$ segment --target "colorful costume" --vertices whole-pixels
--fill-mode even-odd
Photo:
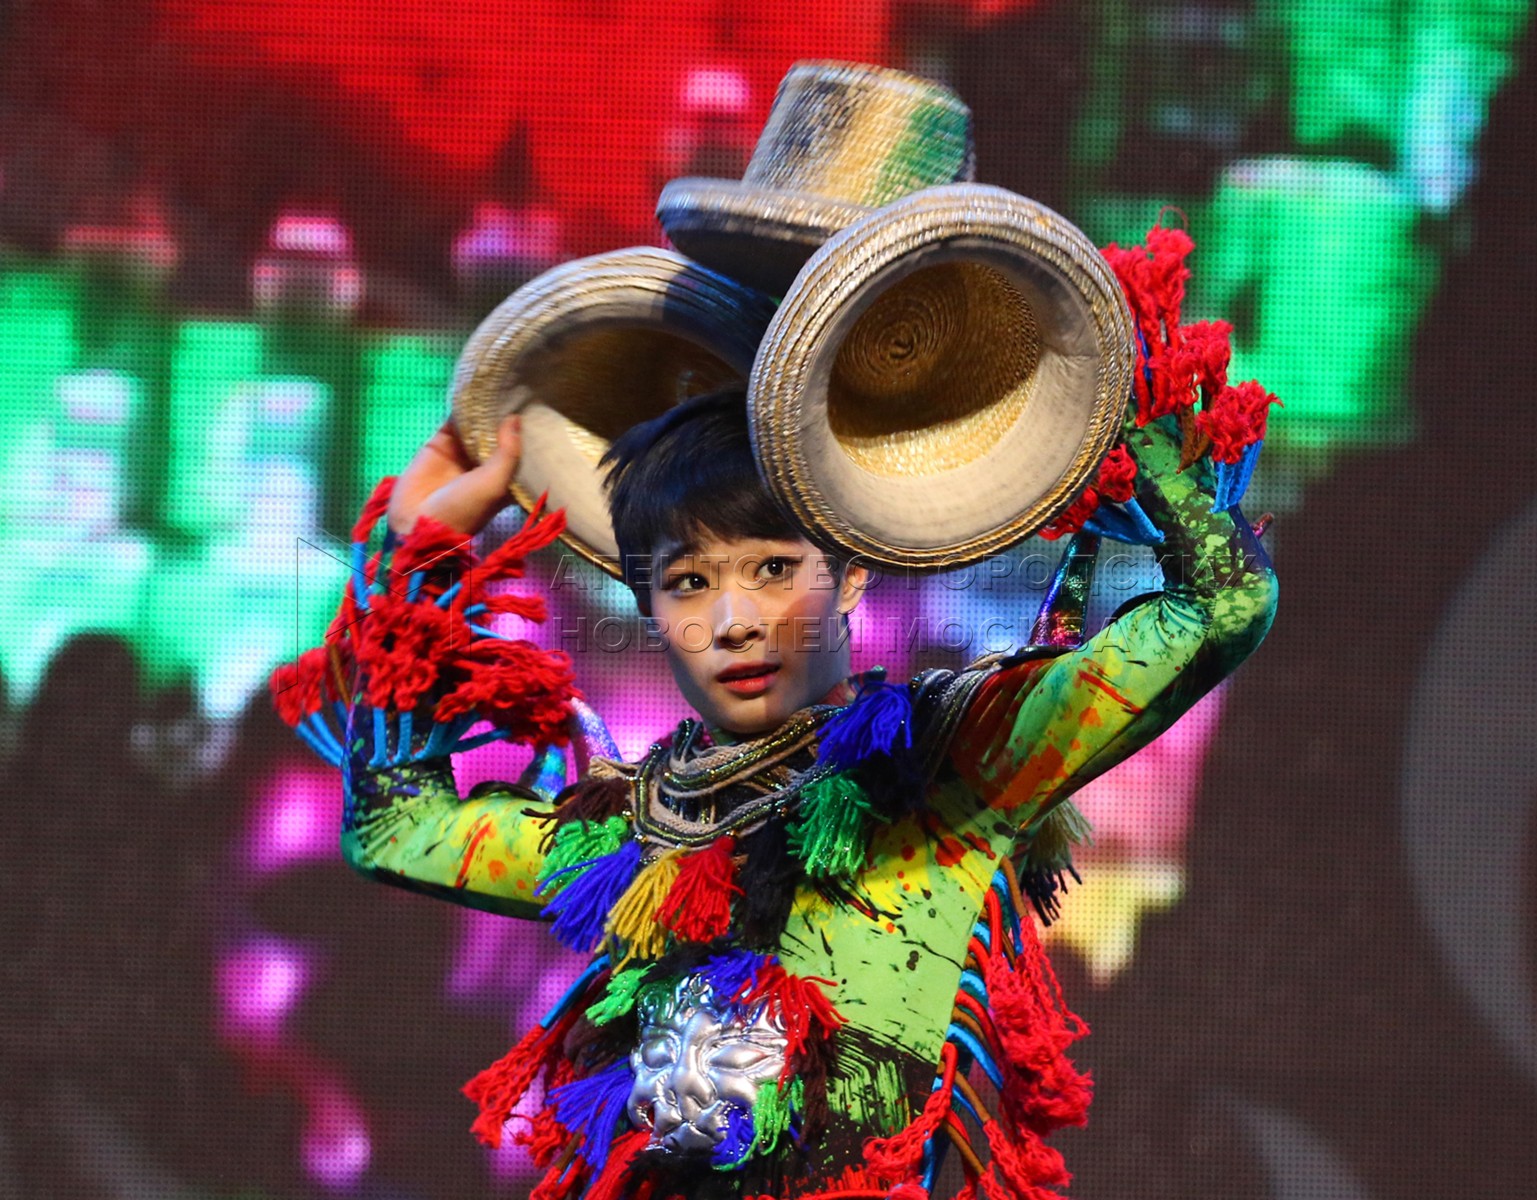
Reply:
[[[891,686],[878,670],[862,676],[853,703],[805,708],[770,735],[718,745],[692,720],[628,764],[594,733],[576,740],[583,777],[552,802],[539,786],[483,786],[461,800],[447,758],[477,718],[538,747],[563,743],[574,701],[564,656],[488,634],[487,612],[543,618],[538,599],[486,593],[491,578],[519,574],[522,556],[559,533],[560,514],[533,514],[521,533],[482,565],[430,520],[368,564],[363,552],[333,640],[275,678],[285,715],[346,772],[345,855],[356,869],[386,882],[512,916],[550,919],[564,942],[594,955],[589,969],[539,1026],[466,1089],[483,1107],[476,1131],[495,1144],[507,1126],[548,1172],[535,1197],[700,1196],[926,1197],[946,1152],[960,1156],[972,1196],[1041,1198],[1068,1180],[1060,1155],[1042,1139],[1058,1126],[1084,1121],[1090,1086],[1063,1054],[1084,1027],[1063,1004],[1037,938],[1031,906],[1048,916],[1077,831],[1069,794],[1159,735],[1258,646],[1274,616],[1275,576],[1237,507],[1270,397],[1226,386],[1226,330],[1178,325],[1188,238],[1155,230],[1154,253],[1109,251],[1140,328],[1139,385],[1118,447],[1093,488],[1052,531],[1092,530],[1156,542],[1166,584],[1081,642],[1082,602],[1094,533],[1070,545],[1031,646]],[[506,1125],[515,1105],[537,1081],[546,1089],[538,1117]],[[319,722],[327,707],[347,720],[342,741]],[[989,1104],[970,1083],[975,1068],[999,1095]]]

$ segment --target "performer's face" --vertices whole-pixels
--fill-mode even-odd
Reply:
[[[761,734],[779,726],[790,714],[827,696],[850,671],[845,617],[857,604],[869,573],[857,565],[835,570],[827,555],[805,540],[751,539],[710,539],[697,546],[664,548],[656,555],[651,587],[651,609],[681,693],[708,724],[741,735]]]

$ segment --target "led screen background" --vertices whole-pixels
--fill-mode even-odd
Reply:
[[[1071,998],[1096,1029],[1081,1053],[1100,1084],[1091,1127],[1063,1139],[1078,1197],[1517,1197],[1537,1178],[1537,1000],[1532,915],[1534,475],[1527,391],[1537,292],[1529,146],[1537,108],[1526,55],[1528,4],[1493,0],[987,2],[554,0],[68,3],[0,6],[0,662],[6,709],[0,1013],[0,1197],[520,1197],[532,1181],[520,1159],[477,1149],[458,1087],[546,1005],[573,963],[531,928],[364,884],[337,857],[338,785],[270,715],[261,689],[272,666],[318,639],[335,601],[350,519],[375,478],[398,470],[444,416],[446,382],[467,332],[507,292],[558,261],[662,237],[650,214],[660,184],[681,174],[740,175],[784,68],[809,56],[881,62],[945,79],[975,110],[980,177],[1058,207],[1101,244],[1137,242],[1152,223],[1183,221],[1198,243],[1189,313],[1234,321],[1237,378],[1256,377],[1283,399],[1247,509],[1269,512],[1284,601],[1259,655],[1164,739],[1083,795],[1099,833],[1052,943]],[[1035,540],[965,575],[881,582],[858,616],[855,663],[906,672],[1022,642],[1058,549]],[[640,650],[626,592],[550,550],[533,565],[555,612],[535,637],[577,655],[582,685],[632,755],[683,714],[659,657]],[[1155,582],[1145,559],[1106,556],[1094,599],[1100,616]],[[464,784],[518,770],[517,756],[491,747],[459,764]]]

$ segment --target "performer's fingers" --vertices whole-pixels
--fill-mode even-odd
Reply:
[[[481,470],[500,481],[501,490],[505,491],[510,486],[519,465],[521,453],[521,420],[519,415],[511,414],[498,425],[496,447],[491,456],[476,470]]]
[[[442,521],[444,511],[451,519],[445,522],[465,532],[477,532],[506,502],[488,503],[492,494],[506,493],[518,464],[520,444],[515,416],[507,418],[498,430],[498,445],[487,462],[476,466],[449,418],[421,448],[398,480],[388,508],[389,525],[399,536],[408,533],[422,511]],[[456,491],[429,508],[429,502],[439,491],[479,472],[477,480],[465,493]],[[472,529],[462,524],[467,521],[479,522]]]
[[[470,534],[478,533],[499,512],[511,503],[510,486],[518,467],[521,445],[518,417],[507,417],[498,428],[497,448],[485,462],[441,486],[423,502],[419,511],[459,531]]]

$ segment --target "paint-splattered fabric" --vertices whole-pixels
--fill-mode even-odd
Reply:
[[[844,1022],[827,1085],[826,1136],[806,1155],[759,1156],[730,1182],[731,1194],[803,1195],[831,1187],[845,1169],[873,1195],[886,1194],[863,1170],[866,1139],[894,1134],[926,1108],[955,1032],[955,1014],[969,952],[986,923],[1001,865],[1019,860],[1048,815],[1079,788],[1152,740],[1241,663],[1263,639],[1276,609],[1276,583],[1267,560],[1237,508],[1213,512],[1213,471],[1203,459],[1179,471],[1181,435],[1172,417],[1139,426],[1128,419],[1125,442],[1137,464],[1137,502],[1164,537],[1157,551],[1166,585],[1076,648],[1057,654],[992,658],[946,680],[957,710],[921,723],[917,733],[937,752],[919,803],[895,806],[908,814],[876,826],[865,865],[842,894],[803,882],[774,953],[790,975],[821,980]],[[543,903],[534,895],[545,859],[541,844],[553,806],[522,793],[486,791],[460,799],[446,758],[379,769],[353,759],[346,769],[345,857],[352,866],[376,879],[514,917],[539,918]]]

